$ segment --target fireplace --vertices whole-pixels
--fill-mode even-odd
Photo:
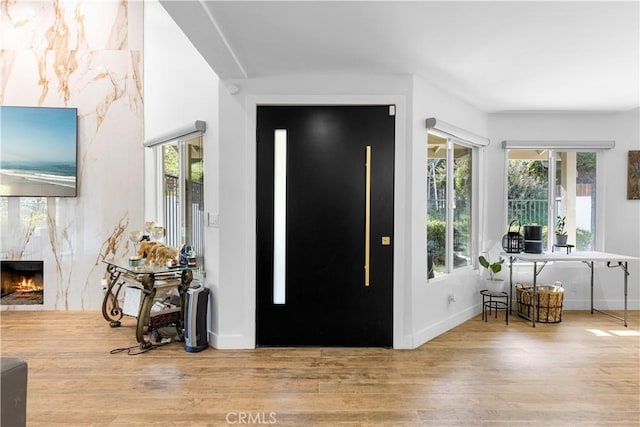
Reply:
[[[1,260],[0,265],[1,289],[0,305],[26,305],[43,304],[43,290],[44,286],[43,277],[43,261],[13,261]]]

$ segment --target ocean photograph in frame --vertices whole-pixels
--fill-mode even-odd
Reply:
[[[27,107],[0,106],[0,196],[45,197],[77,197],[77,108]]]

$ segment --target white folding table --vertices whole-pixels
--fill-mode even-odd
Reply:
[[[627,307],[628,285],[628,262],[640,259],[640,258],[623,255],[594,251],[585,251],[569,253],[555,252],[538,254],[530,253],[502,253],[502,256],[509,256],[510,281],[510,297],[512,297],[513,287],[513,266],[514,262],[520,261],[533,263],[533,315],[530,320],[532,321],[532,326],[535,327],[535,316],[537,300],[537,278],[548,262],[564,262],[568,261],[577,262],[582,262],[590,268],[591,272],[590,282],[591,290],[591,314],[595,311],[623,321],[626,328],[627,324]],[[607,268],[622,268],[624,279],[624,317],[620,317],[594,308],[594,300],[593,296],[594,282],[594,262],[606,262]]]

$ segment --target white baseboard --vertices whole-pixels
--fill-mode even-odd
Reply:
[[[463,323],[475,317],[481,313],[481,303],[469,307],[465,310],[426,327],[414,334],[413,344],[414,344],[413,348],[416,348],[438,336]]]
[[[246,336],[238,334],[230,335],[219,335],[210,331],[209,332],[209,345],[214,348],[219,349],[255,349],[255,343],[248,340]]]
[[[459,325],[477,316],[481,313],[481,304],[479,303],[462,311],[423,328],[411,336],[405,336],[401,341],[400,346],[396,341],[395,349],[414,349]],[[209,342],[210,346],[219,349],[255,349],[255,343],[248,339],[246,336],[238,334],[232,335],[219,335],[209,331]],[[595,299],[594,304],[595,308],[603,311],[612,310],[624,310],[624,300],[599,300]],[[590,310],[591,304],[589,299],[583,299],[581,300],[565,300],[563,304],[563,310]],[[633,300],[628,300],[628,310],[640,310],[640,300],[635,299]],[[514,310],[513,315],[515,316],[516,307],[515,302],[513,308]]]

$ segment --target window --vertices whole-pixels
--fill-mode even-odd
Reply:
[[[428,279],[475,266],[478,252],[478,242],[482,240],[482,232],[478,224],[482,224],[481,213],[477,208],[481,190],[477,178],[482,171],[479,166],[483,164],[484,150],[479,149],[489,144],[488,139],[432,117],[425,120],[428,131],[427,148],[427,192],[426,196],[427,208],[427,259]]]
[[[565,217],[565,222],[568,242],[575,244],[577,250],[596,250],[596,167],[597,157],[595,152],[566,152],[556,152],[556,180],[554,200],[555,217]]]
[[[474,264],[473,214],[472,205],[474,196],[473,185],[473,148],[461,142],[429,133],[427,147],[427,239],[428,277],[432,278],[452,271],[456,269]]]
[[[516,218],[524,225],[529,224],[542,226],[543,234],[543,247],[550,251],[554,242],[554,231],[559,217],[564,219],[568,244],[575,245],[576,250],[596,250],[597,208],[596,176],[598,152],[593,150],[568,150],[564,149],[510,149],[508,153],[507,218],[509,222]]]
[[[157,208],[157,222],[164,225],[166,232],[164,243],[177,248],[187,245],[192,247],[196,255],[198,268],[196,272],[203,273],[204,257],[204,229],[205,225],[204,214],[204,162],[202,136],[197,136],[174,140],[154,147],[157,152],[157,165],[156,169],[159,182],[157,187],[159,190]]]
[[[428,273],[429,279],[446,271],[447,209],[447,160],[446,151],[447,140],[430,134],[428,138],[427,163],[427,239]]]
[[[286,283],[286,210],[287,202],[286,198],[287,180],[287,129],[276,129],[274,136],[274,211],[273,215],[274,245],[273,252],[274,256],[273,275],[273,304],[285,304],[286,291],[285,287]]]

